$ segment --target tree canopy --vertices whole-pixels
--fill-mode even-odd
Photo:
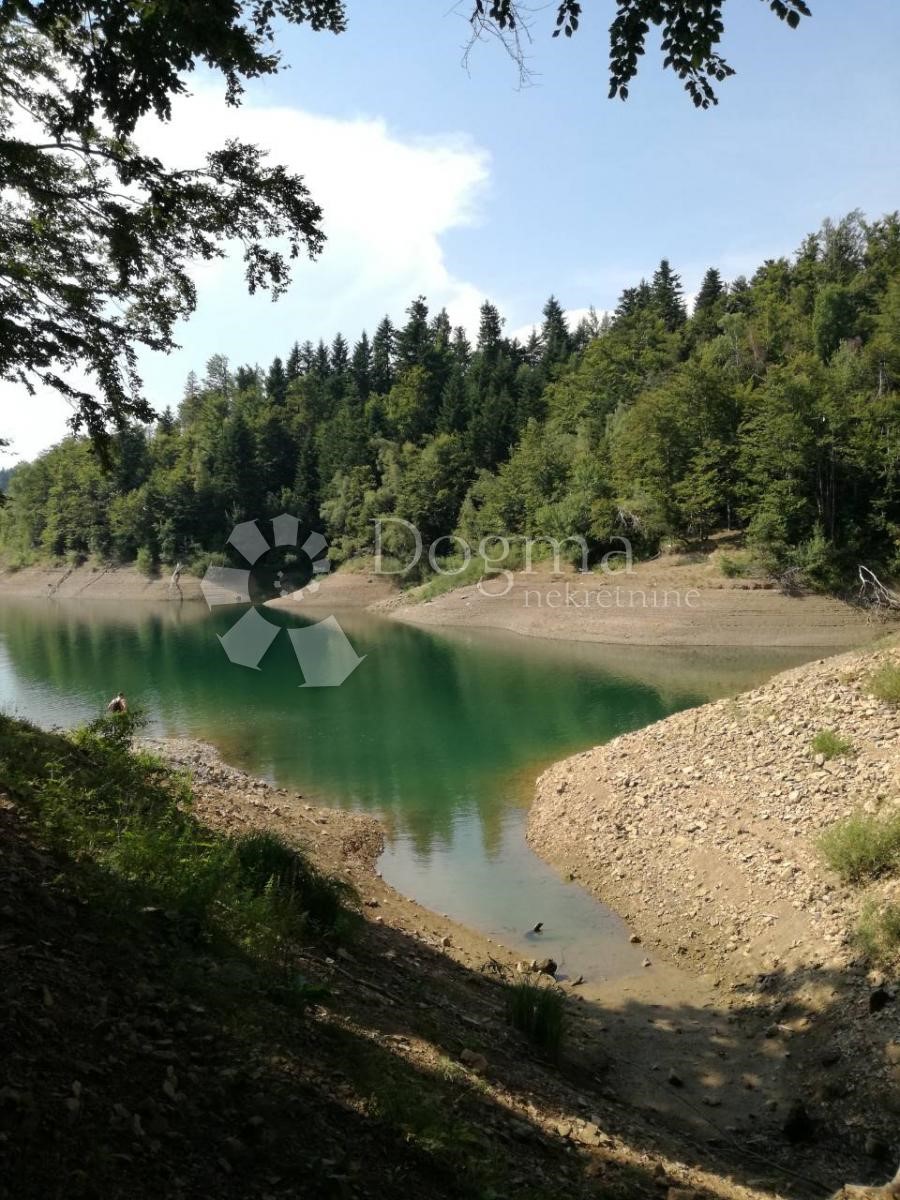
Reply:
[[[192,261],[219,257],[233,240],[242,246],[248,287],[285,291],[291,259],[304,252],[314,257],[322,247],[321,211],[299,176],[268,162],[258,148],[231,139],[191,170],[172,170],[133,141],[137,122],[150,113],[167,122],[175,98],[187,91],[189,75],[200,64],[224,76],[229,104],[239,104],[245,81],[278,71],[277,27],[285,23],[340,34],[348,22],[342,0],[240,0],[211,4],[135,4],[128,0],[0,0],[0,362],[0,378],[55,388],[73,403],[75,427],[102,441],[108,427],[151,418],[136,367],[139,348],[170,351],[176,322],[192,313],[197,300],[189,269]],[[652,25],[661,28],[665,67],[677,71],[700,107],[714,102],[711,82],[732,72],[715,50],[723,30],[722,0],[618,0],[610,33],[611,94],[626,98]],[[522,61],[519,37],[530,16],[515,0],[465,0],[475,39],[495,31]],[[582,17],[581,4],[564,0],[556,7],[554,33],[574,34]],[[791,26],[810,11],[802,0],[765,0]]]
[[[14,472],[0,520],[0,541],[8,558],[42,557],[154,563],[197,562],[222,547],[233,523],[288,511],[327,534],[336,562],[372,551],[375,519],[393,517],[416,523],[426,541],[458,533],[476,547],[482,537],[536,538],[582,536],[597,557],[628,536],[637,552],[654,553],[664,541],[696,542],[720,528],[742,534],[765,569],[800,567],[815,585],[834,588],[859,559],[894,573],[900,566],[900,214],[869,222],[853,212],[805,239],[794,257],[765,260],[750,279],[726,280],[709,268],[692,314],[687,315],[676,270],[664,259],[646,283],[627,289],[614,315],[591,314],[572,329],[557,298],[548,298],[541,326],[523,342],[506,336],[501,312],[485,301],[474,341],[416,296],[398,328],[384,317],[372,337],[336,335],[328,346],[299,338],[265,369],[213,357],[150,431],[134,425],[112,439],[112,471],[103,473],[87,438],[71,438]]]

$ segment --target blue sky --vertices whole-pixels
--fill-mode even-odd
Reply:
[[[535,13],[534,86],[519,90],[515,68],[495,43],[475,47],[468,74],[460,64],[468,27],[451,0],[349,0],[350,30],[340,37],[289,29],[282,42],[289,71],[249,87],[240,115],[223,106],[220,87],[198,73],[192,81],[193,99],[179,106],[172,127],[144,129],[148,146],[182,164],[233,134],[270,146],[274,156],[306,174],[323,208],[330,241],[320,262],[300,265],[290,293],[274,307],[266,297],[246,298],[235,259],[197,269],[200,303],[196,315],[178,331],[182,350],[142,360],[148,394],[156,405],[176,404],[187,372],[216,352],[265,365],[296,338],[329,339],[339,329],[352,339],[388,311],[396,320],[419,291],[470,325],[484,296],[498,303],[512,332],[536,320],[549,292],[571,310],[612,307],[621,291],[667,256],[692,292],[706,266],[717,265],[729,278],[795,246],[825,218],[859,207],[871,216],[900,207],[900,70],[900,4],[893,0],[811,0],[815,16],[791,32],[758,0],[726,5],[726,56],[739,73],[719,87],[719,108],[699,113],[651,48],[627,103],[606,100],[607,29],[613,0],[589,0],[579,34],[570,41],[549,38],[549,9]],[[64,434],[65,405],[41,395],[34,403],[4,403],[4,420],[19,455],[30,456]]]

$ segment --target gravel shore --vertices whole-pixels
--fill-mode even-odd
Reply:
[[[539,853],[575,872],[580,880],[635,925],[643,935],[676,954],[696,958],[703,966],[732,974],[801,967],[815,962],[841,967],[854,957],[848,934],[865,900],[897,888],[896,883],[874,883],[868,889],[847,888],[825,867],[816,844],[826,827],[855,811],[886,811],[900,805],[900,719],[896,710],[870,697],[866,681],[883,660],[900,661],[900,649],[872,652],[854,652],[798,667],[739,697],[690,710],[554,765],[540,777],[527,833]],[[853,745],[851,753],[828,761],[810,748],[816,732],[834,730]]]

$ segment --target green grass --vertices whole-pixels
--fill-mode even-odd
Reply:
[[[97,877],[108,888],[109,898],[127,896],[135,912],[142,906],[158,907],[191,924],[204,938],[219,937],[235,943],[253,957],[270,965],[288,966],[292,946],[309,937],[344,933],[351,918],[352,888],[322,875],[293,847],[270,832],[231,836],[205,827],[193,816],[189,784],[152,755],[130,748],[140,715],[104,716],[68,735],[52,734],[0,714],[0,761],[3,765],[3,782],[49,847],[98,868]]]
[[[900,706],[900,666],[892,662],[884,662],[869,679],[869,690],[875,698],[893,706]]]
[[[834,730],[825,729],[818,732],[811,741],[811,749],[814,754],[822,754],[827,760],[852,753],[854,745],[849,740],[842,737]]]
[[[507,985],[507,1018],[514,1027],[522,1032],[534,1043],[554,1055],[559,1053],[564,1037],[566,1023],[565,1000],[563,993],[557,988],[524,981],[517,981]]]
[[[896,903],[881,905],[872,904],[865,907],[857,929],[857,942],[868,957],[878,963],[887,964],[897,961],[900,956],[900,904]]]
[[[476,584],[486,575],[483,559],[474,555],[464,567],[462,558],[439,560],[443,572],[453,571],[458,573],[452,574],[435,574],[429,578],[427,582],[414,589],[410,598],[418,602],[426,602],[459,587]]]
[[[744,578],[752,576],[758,573],[758,565],[754,557],[748,550],[737,550],[729,554],[721,552],[718,560],[720,572],[727,578]]]
[[[827,864],[846,882],[857,884],[897,870],[900,865],[900,813],[884,819],[859,813],[834,825],[823,833],[819,840],[819,848]]]

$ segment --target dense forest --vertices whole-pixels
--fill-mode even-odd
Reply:
[[[900,568],[900,213],[869,222],[857,211],[807,237],[792,258],[767,259],[751,277],[726,281],[710,267],[689,312],[678,275],[664,259],[651,277],[624,291],[614,312],[569,326],[557,299],[547,300],[541,326],[524,343],[504,336],[503,316],[488,302],[472,335],[417,298],[398,327],[387,318],[352,343],[338,332],[330,345],[299,340],[265,370],[213,357],[201,378],[191,374],[179,403],[150,428],[134,425],[117,434],[106,466],[89,440],[70,438],[13,472],[0,520],[4,556],[17,563],[40,557],[137,561],[146,568],[178,561],[197,564],[223,545],[234,522],[289,511],[327,534],[335,562],[371,551],[375,518],[396,515],[416,524],[426,542],[457,531],[475,545],[483,535],[583,536],[597,555],[623,534],[644,554],[665,543],[700,541],[717,528],[739,530],[765,570],[799,567],[813,586],[834,588],[859,559],[890,573]]]

